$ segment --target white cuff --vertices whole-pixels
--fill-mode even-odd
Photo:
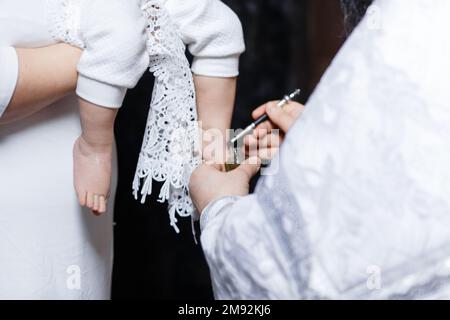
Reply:
[[[192,65],[192,70],[194,74],[203,76],[218,77],[235,77],[239,75],[239,62],[240,54],[230,56],[226,57],[194,57]]]
[[[19,66],[18,57],[15,49],[11,47],[0,47],[0,64],[1,68],[0,75],[0,118],[7,108],[10,102],[15,90],[18,78],[19,70]]]
[[[217,216],[222,213],[228,208],[232,206],[232,205],[242,197],[232,196],[227,196],[215,200],[210,203],[203,211],[200,218],[200,225],[202,233],[207,226],[210,220],[213,220]]]
[[[100,106],[108,108],[116,109],[121,107],[127,91],[127,88],[118,87],[85,77],[80,74],[78,78],[77,89],[76,91],[77,95],[87,101]]]

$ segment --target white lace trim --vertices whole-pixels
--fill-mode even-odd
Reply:
[[[164,202],[168,199],[170,222],[171,226],[178,232],[177,221],[177,215],[184,217],[193,215],[195,209],[189,194],[188,184],[192,172],[200,164],[199,137],[197,119],[195,89],[189,63],[185,54],[185,47],[178,29],[171,19],[162,2],[158,0],[150,0],[142,8],[148,23],[147,30],[149,38],[147,46],[150,57],[150,71],[155,75],[155,81],[150,109],[142,147],[133,184],[133,191],[135,198],[141,197],[141,203],[145,202],[147,196],[152,193],[152,180],[164,182],[159,195],[159,201]]]
[[[80,4],[81,0],[47,0],[48,23],[49,23],[48,29],[53,39],[58,42],[63,42],[83,49],[85,46],[80,33],[81,13],[81,8]]]

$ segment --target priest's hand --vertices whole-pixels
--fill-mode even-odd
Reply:
[[[229,196],[244,196],[249,194],[249,184],[252,177],[259,171],[261,163],[259,158],[254,157],[248,159],[237,168],[235,170],[228,172],[221,172],[221,165],[208,164],[204,164],[195,170],[190,179],[190,192],[192,200],[200,213],[213,201],[222,197]]]

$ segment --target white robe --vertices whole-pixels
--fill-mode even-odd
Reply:
[[[216,297],[238,299],[314,298],[403,299],[450,298],[450,88],[450,40],[448,33],[450,26],[450,3],[446,0],[378,0],[336,57],[308,103],[304,114],[288,134],[279,158],[273,162],[274,174],[263,177],[254,195],[241,198],[223,198],[211,204],[202,215],[202,243],[211,271]]]

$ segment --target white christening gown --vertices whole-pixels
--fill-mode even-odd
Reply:
[[[72,171],[72,149],[74,141],[80,133],[78,110],[75,96],[71,96],[29,118],[14,124],[0,126],[0,299],[109,299],[111,279],[113,238],[112,207],[114,196],[110,200],[109,212],[100,217],[95,217],[87,210],[82,209],[77,202],[73,186]],[[44,8],[37,0],[35,6],[21,6],[20,2],[0,1],[0,46],[16,45],[29,46],[48,44],[53,42],[45,27],[46,20]],[[42,13],[42,20],[36,19],[39,9]],[[34,32],[30,34],[27,30],[32,23]]]

